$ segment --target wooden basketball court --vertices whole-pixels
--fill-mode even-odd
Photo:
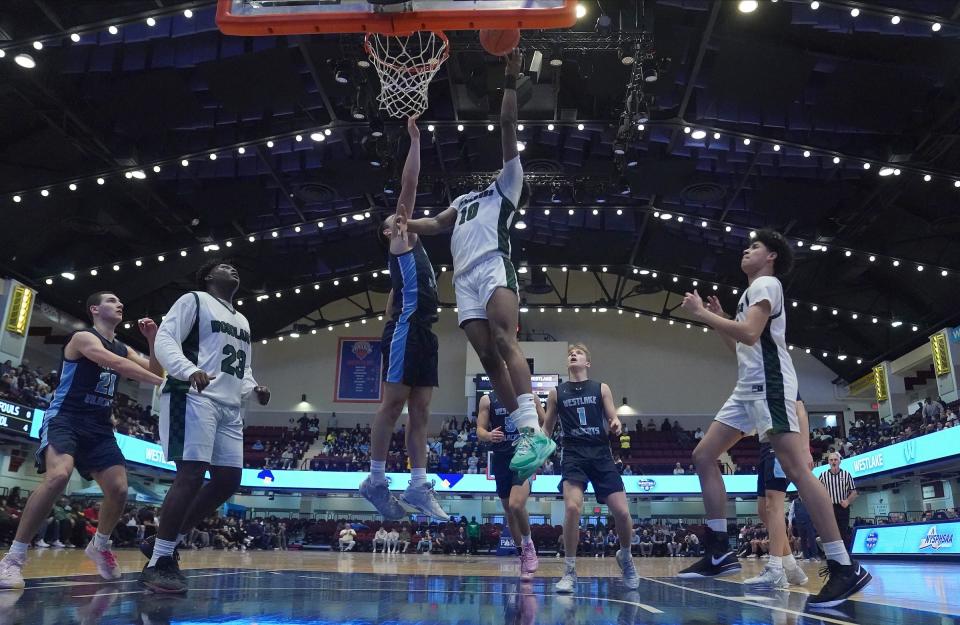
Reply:
[[[816,612],[805,609],[806,596],[819,588],[818,563],[802,563],[810,579],[807,587],[780,591],[749,588],[739,582],[759,571],[764,561],[746,560],[742,574],[723,579],[690,581],[671,576],[690,561],[682,558],[636,558],[642,586],[636,591],[627,591],[619,582],[619,572],[613,558],[581,558],[578,564],[579,584],[574,596],[560,597],[551,590],[563,571],[560,559],[542,558],[539,573],[532,583],[519,583],[515,558],[502,557],[278,551],[274,552],[184,551],[181,562],[192,588],[186,596],[158,596],[144,590],[136,580],[144,559],[137,550],[121,550],[116,553],[126,575],[111,583],[100,579],[80,550],[33,550],[24,572],[28,579],[25,591],[0,591],[0,624],[120,623],[254,623],[263,624],[396,623],[565,623],[681,623],[685,625],[724,623],[818,623],[870,625],[898,624],[937,625],[960,623],[960,583],[949,564],[898,562],[868,562],[875,582],[837,609]]]

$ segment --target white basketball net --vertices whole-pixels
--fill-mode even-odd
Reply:
[[[418,31],[410,35],[403,36],[368,33],[365,39],[365,49],[381,80],[381,91],[378,97],[380,108],[396,118],[404,118],[421,115],[428,107],[428,91],[430,82],[449,55],[449,42],[442,32]]]

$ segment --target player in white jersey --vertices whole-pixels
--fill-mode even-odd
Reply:
[[[233,299],[240,282],[236,268],[226,263],[212,261],[201,268],[197,276],[201,290],[188,293],[178,299],[162,321],[155,343],[157,358],[168,373],[161,400],[160,433],[165,457],[177,464],[177,474],[160,510],[160,521],[155,542],[140,547],[150,559],[139,580],[154,592],[181,593],[188,589],[174,554],[175,547],[191,529],[234,494],[240,485],[243,462],[243,422],[240,405],[253,392],[263,406],[269,401],[269,390],[255,381],[251,366],[251,337],[248,320],[234,308]],[[203,486],[204,473],[209,470],[211,479]]]
[[[796,406],[797,382],[794,367],[785,343],[786,309],[782,285],[776,277],[787,274],[792,266],[792,251],[789,243],[780,233],[764,229],[756,232],[751,244],[742,254],[741,268],[748,278],[748,287],[740,298],[735,319],[728,318],[716,297],[710,297],[705,305],[697,291],[686,293],[682,305],[685,311],[714,329],[737,355],[738,381],[733,393],[693,452],[707,515],[706,556],[695,564],[680,572],[680,577],[713,577],[740,571],[740,563],[728,547],[725,486],[716,460],[741,438],[756,431],[761,443],[769,441],[788,479],[796,485],[821,537],[828,561],[825,575],[828,579],[818,594],[810,598],[807,605],[811,608],[827,608],[837,605],[866,585],[872,577],[856,562],[851,560],[842,540],[826,490],[810,471],[809,432],[800,432]]]
[[[504,166],[498,177],[484,190],[461,195],[437,217],[397,222],[417,234],[436,234],[453,228],[451,241],[458,320],[475,350],[502,404],[510,413],[509,418],[521,433],[510,467],[522,480],[529,479],[555,450],[555,443],[542,433],[532,392],[529,366],[516,338],[518,324],[519,302],[517,276],[510,258],[510,230],[517,210],[525,205],[529,198],[529,189],[524,183],[517,143],[517,83],[523,59],[520,50],[514,50],[507,57],[500,123]]]

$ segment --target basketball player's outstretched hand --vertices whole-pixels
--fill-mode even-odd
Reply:
[[[409,135],[411,138],[411,140],[419,140],[420,136],[419,129],[417,125],[418,116],[412,116],[408,118],[407,127]]]
[[[138,320],[138,328],[142,335],[150,341],[155,339],[158,327],[154,320],[149,318],[142,318]]]
[[[407,232],[407,223],[406,216],[399,211],[398,212],[394,220],[394,236],[399,237],[406,242]],[[405,207],[401,206],[401,210],[405,212]]]
[[[514,48],[506,57],[506,62],[505,75],[519,77],[523,62],[523,54],[521,48]]]
[[[205,372],[201,370],[196,372],[190,376],[190,383],[196,388],[198,393],[201,393],[210,383],[217,376],[213,375],[209,375]]]
[[[505,438],[501,427],[498,427],[490,431],[491,442],[498,443],[504,441]]]
[[[609,424],[609,428],[610,432],[617,436],[621,435],[622,429],[622,424],[619,418],[614,418]]]
[[[269,402],[271,395],[269,388],[265,386],[258,386],[253,389],[257,396],[258,402],[262,405],[266,406]]]
[[[717,297],[713,295],[710,295],[705,303],[705,308],[710,312],[722,317],[727,317],[727,315],[723,309]]]
[[[696,290],[692,293],[686,292],[681,307],[688,312],[695,315],[702,311],[704,308],[704,304],[702,299]]]

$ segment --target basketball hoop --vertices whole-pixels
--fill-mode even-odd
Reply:
[[[392,35],[376,33],[366,33],[364,47],[381,81],[381,89],[378,99],[380,103],[379,108],[395,118],[404,118],[421,115],[428,107],[428,91],[430,82],[449,56],[450,46],[448,39],[443,32],[417,31],[407,35]]]

